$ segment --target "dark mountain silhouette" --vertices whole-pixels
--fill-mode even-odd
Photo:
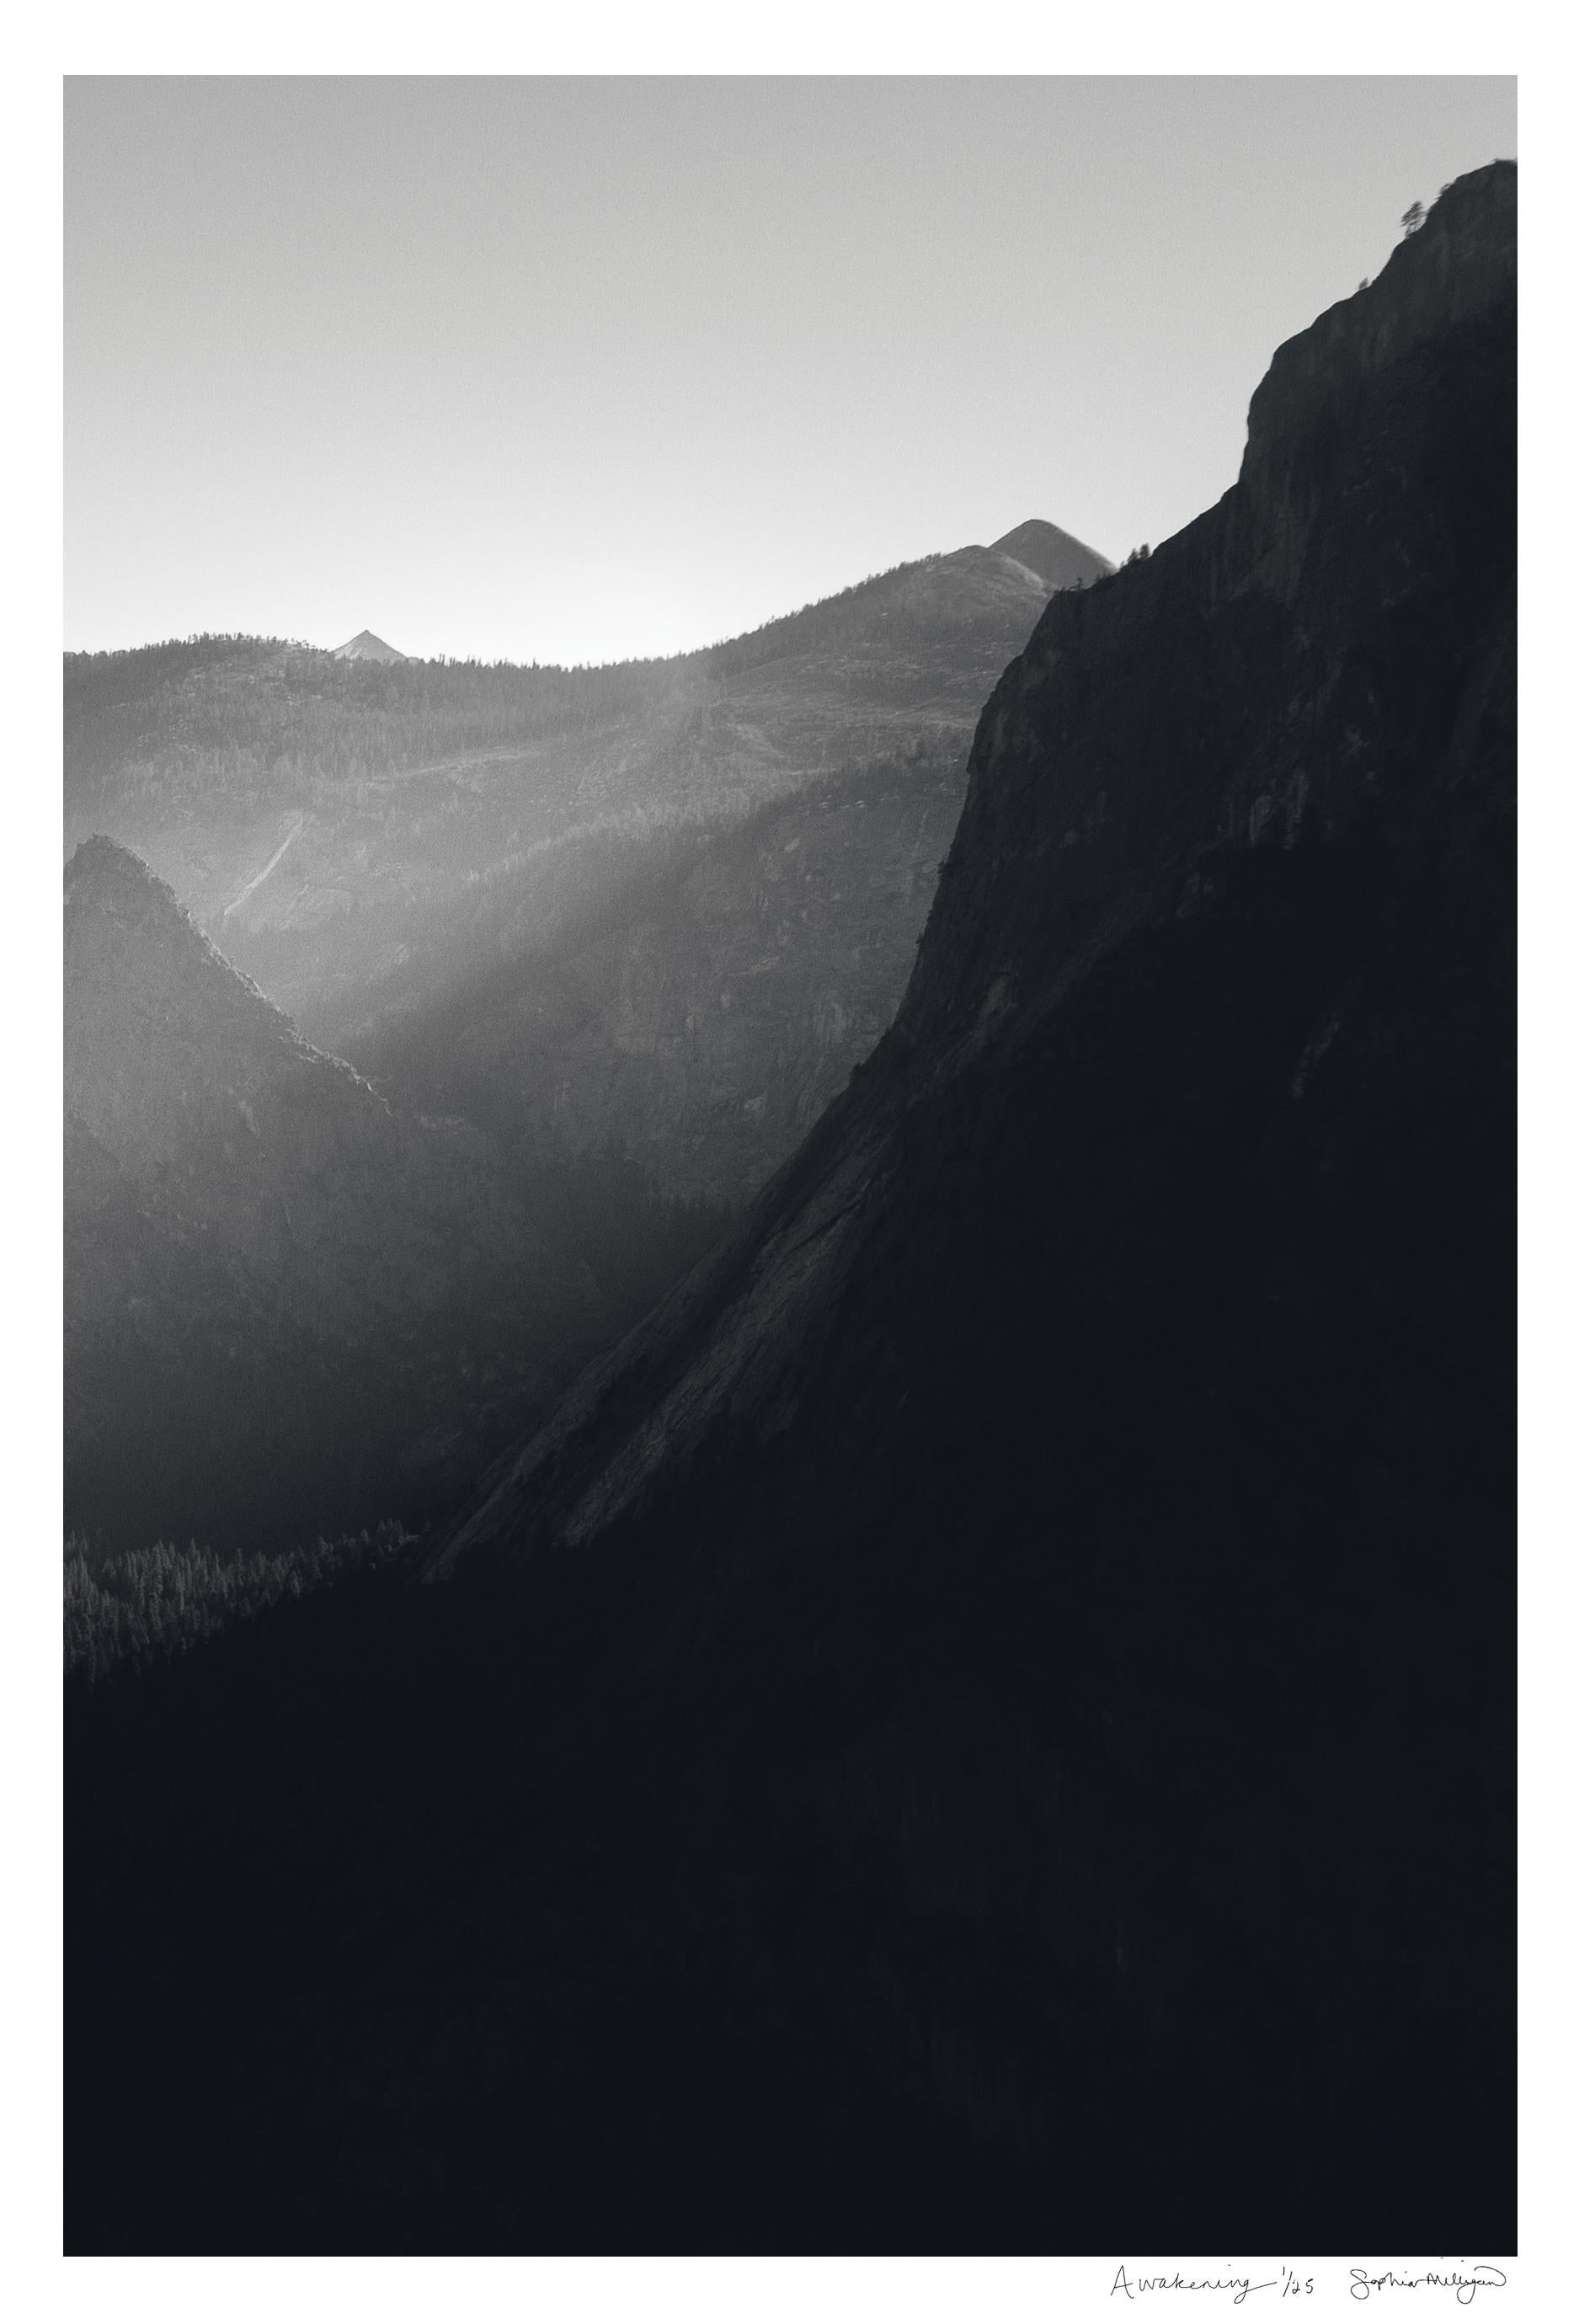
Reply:
[[[987,706],[973,752],[971,790],[909,990],[892,1036],[765,1196],[743,1234],[623,1351],[609,1371],[620,1416],[585,1439],[593,1502],[583,1508],[562,1459],[602,1391],[592,1375],[520,1464],[534,1477],[552,1457],[565,1483],[530,1495],[534,1528],[580,1537],[658,1483],[725,1413],[738,1425],[758,1401],[776,1435],[796,1401],[769,1352],[778,1341],[794,1372],[804,1367],[800,1310],[841,1280],[850,1240],[889,1197],[893,1143],[920,1114],[936,1127],[961,1078],[979,1103],[998,1069],[1012,1074],[1068,1012],[1119,986],[1112,961],[1202,949],[1241,899],[1328,877],[1380,880],[1402,843],[1445,844],[1473,781],[1508,808],[1511,535],[1488,540],[1500,558],[1483,574],[1468,568],[1453,528],[1501,515],[1484,434],[1503,414],[1495,374],[1472,402],[1456,365],[1445,383],[1415,376],[1465,306],[1476,319],[1510,305],[1514,171],[1507,165],[1444,198],[1430,237],[1397,254],[1383,281],[1281,351],[1252,408],[1250,441],[1236,489],[1134,574],[1055,603]],[[1289,1065],[1262,1093],[1265,1138],[1314,1120],[1313,1075],[1336,1075],[1360,897],[1333,897],[1338,980]],[[644,1456],[623,1461],[628,1376],[675,1368],[690,1342],[703,1351],[702,1392],[682,1369],[661,1427],[643,1432]],[[1381,459],[1416,436],[1436,465],[1411,495]],[[513,1484],[481,1508],[464,1540],[510,1533]],[[1439,505],[1451,458],[1464,464],[1455,505]],[[1218,670],[1237,651],[1245,675],[1230,688]],[[781,1241],[794,1253],[787,1286],[775,1265]],[[1250,926],[1239,936],[1248,954],[1264,936]],[[1362,527],[1373,553],[1354,554]]]
[[[403,662],[409,659],[369,631],[365,630],[333,650],[333,658],[337,660],[369,661],[386,664]]]
[[[247,1626],[161,1680],[76,1699],[69,1728],[68,2248],[1271,2248],[1513,2246],[1513,1370],[1515,171],[1501,163],[1451,186],[1374,283],[1279,351],[1255,399],[1238,484],[1151,558],[1051,602],[979,717],[965,806],[899,1019],[722,1248],[508,1458],[409,1579],[388,1570]]]
[[[737,1203],[771,1174],[893,1019],[963,794],[965,752],[982,697],[1040,613],[1050,586],[1017,558],[979,546],[905,565],[727,644],[667,660],[575,671],[344,663],[258,641],[207,641],[128,656],[67,659],[67,832],[112,831],[169,879],[205,930],[318,1041],[344,1055],[409,1105],[467,1116],[536,1156],[625,1153],[664,1194]],[[1096,578],[1106,561],[1083,551],[1060,571]]]

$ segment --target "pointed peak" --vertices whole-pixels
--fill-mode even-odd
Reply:
[[[228,992],[247,995],[244,1006],[260,1008],[270,1020],[286,1028],[298,1046],[306,1047],[289,1022],[252,981],[226,960],[194,919],[171,886],[133,851],[105,835],[95,835],[80,842],[63,870],[63,893],[66,910],[66,951],[68,977],[100,939],[90,931],[113,923],[120,931],[120,940],[138,945],[151,939],[175,951],[188,964],[184,973],[216,976]]]
[[[1048,521],[1031,518],[990,544],[993,549],[1020,562],[1040,577],[1049,590],[1053,591],[1095,580],[1115,570],[1109,559]]]
[[[87,895],[96,898],[114,896],[168,907],[179,914],[180,908],[172,890],[156,875],[142,858],[115,840],[96,833],[79,843],[64,870],[64,889],[68,899]]]
[[[370,631],[364,630],[333,650],[333,658],[352,660],[369,660],[386,663],[403,662],[409,659]]]

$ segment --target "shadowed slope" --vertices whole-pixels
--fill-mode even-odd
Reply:
[[[198,1657],[165,1690],[96,1700],[70,1727],[70,2247],[220,2247],[1019,2249],[1309,2247],[1513,2246],[1513,1495],[1514,172],[1500,166],[1456,184],[1374,285],[1280,352],[1255,403],[1241,483],[1153,558],[1051,603],[978,721],[967,803],[899,1022],[720,1252],[497,1470],[417,1587],[384,1582]]]
[[[941,1917],[981,1961],[1011,1949],[1019,1998],[1000,2034],[895,1957],[886,2010],[938,2101],[1033,2153],[1056,2152],[1060,2074],[1088,2071],[1063,2012],[1078,1985],[1113,2051],[1252,2121],[1266,2058],[1281,2054],[1317,2118],[1337,2122],[1375,2064],[1391,2095],[1367,2105],[1506,2232],[1511,2156],[1511,1894],[1514,172],[1505,165],[1458,183],[1375,284],[1280,354],[1255,402],[1242,480],[1219,506],[1140,566],[1053,604],[982,715],[964,814],[899,1023],[730,1245],[583,1382],[428,1564],[437,1576],[484,1550],[656,1577],[653,1646],[677,1694],[726,1671],[757,1674],[731,1752],[762,1753],[812,1811],[829,1849],[880,1848],[913,1914]],[[1476,2100],[1440,2124],[1424,2096],[1463,2074]],[[1472,1899],[1455,1868],[1485,1867]]]

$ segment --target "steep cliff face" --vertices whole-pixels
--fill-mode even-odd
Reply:
[[[1120,2073],[1171,2116],[1189,2089],[1212,2123],[1254,2119],[1283,2059],[1312,2118],[1339,2124],[1372,2072],[1364,2153],[1406,2138],[1490,2220],[1510,2188],[1514,580],[1514,171],[1503,164],[1457,183],[1374,284],[1279,355],[1254,405],[1242,480],[1219,506],[1143,563],[1052,604],[983,712],[960,824],[898,1025],[758,1203],[744,1232],[624,1344],[496,1476],[428,1571],[461,1574],[488,1549],[613,1600],[641,1573],[646,1646],[670,1700],[714,1688],[729,1710],[707,1746],[758,1771],[731,1792],[718,1878],[748,1859],[751,1821],[797,1802],[830,1868],[874,1850],[901,1902],[840,1972],[868,2039],[957,2119],[1063,2168],[1062,2111]],[[1451,2138],[1426,2116],[1458,2072],[1475,2087],[1480,2128]],[[1363,2208],[1359,2150],[1300,2163]],[[711,1783],[675,1729],[669,1780]],[[1177,2153],[1152,2184],[1202,2190]],[[1488,1868],[1471,1897],[1455,1867]]]
[[[762,1280],[822,1180],[857,1151],[871,1157],[858,1208],[882,1212],[891,1146],[964,1070],[1009,1069],[1101,963],[1188,942],[1177,932],[1198,923],[1201,945],[1252,894],[1332,881],[1333,945],[1360,945],[1367,915],[1419,908],[1427,876],[1450,880],[1442,911],[1475,905],[1474,850],[1486,840],[1485,909],[1508,870],[1512,745],[1515,171],[1501,163],[1447,189],[1425,230],[1399,247],[1381,279],[1281,352],[1255,400],[1241,481],[1218,506],[1146,559],[1087,589],[1058,595],[986,706],[971,755],[969,790],[895,1032],[809,1146],[797,1154],[716,1271],[716,1293],[694,1286],[640,1334],[628,1362],[673,1366],[706,1302]],[[1305,1036],[1330,1074],[1339,1071],[1345,976],[1337,972]],[[596,1477],[593,1507],[608,1513],[608,1444],[600,1437],[565,1478]],[[751,1374],[777,1424],[778,1378],[758,1349]],[[1296,1106],[1296,1091],[1303,1038],[1276,1087]],[[704,1420],[744,1417],[731,1388]],[[1247,926],[1244,977],[1262,974]]]
[[[598,1309],[592,1286],[546,1242],[479,1134],[462,1126],[401,1120],[349,1066],[307,1044],[285,1018],[217,954],[161,883],[124,849],[97,838],[77,850],[65,880],[66,1277],[68,1520],[139,1539],[139,1526],[262,1526],[286,1520],[314,1525],[351,1512],[372,1450],[392,1462],[391,1428],[412,1435],[471,1421],[468,1406],[551,1384],[549,1360],[563,1342],[584,1346]]]
[[[1481,650],[1511,579],[1513,511],[1507,486],[1513,442],[1507,349],[1514,303],[1515,173],[1501,164],[1448,188],[1423,231],[1397,248],[1382,276],[1280,351],[1253,401],[1241,478],[1221,503],[1124,576],[1056,599],[987,703],[973,752],[971,788],[900,1027],[904,1038],[935,1046],[962,1035],[985,1010],[1054,1001],[1069,971],[1110,946],[1118,932],[1214,853],[1341,838],[1378,806],[1404,807],[1450,747],[1449,714],[1465,702],[1465,659]]]

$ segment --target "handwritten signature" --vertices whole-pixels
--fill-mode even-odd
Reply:
[[[1490,2263],[1477,2263],[1469,2274],[1460,2273],[1456,2268],[1410,2274],[1391,2268],[1375,2275],[1360,2267],[1350,2268],[1350,2296],[1358,2301],[1367,2301],[1374,2292],[1389,2289],[1451,2288],[1458,2305],[1471,2305],[1478,2289],[1501,2289],[1507,2284],[1506,2273]]]

